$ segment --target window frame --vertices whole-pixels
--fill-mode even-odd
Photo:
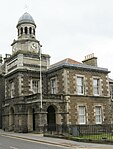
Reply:
[[[79,124],[84,125],[86,124],[86,106],[85,105],[80,105],[78,106],[78,122]],[[82,109],[83,111],[82,112],[80,110],[81,110],[80,108],[84,108]],[[83,112],[83,113],[82,113]]]
[[[93,94],[94,96],[100,96],[100,91],[101,91],[100,88],[101,87],[101,82],[99,77],[93,77]],[[94,81],[98,81],[96,83]],[[96,84],[96,85],[95,85]]]
[[[32,79],[31,82],[31,87],[33,94],[40,93],[40,80],[38,79]],[[34,82],[34,83],[33,84],[33,82]],[[36,85],[36,86],[35,87],[35,85]]]
[[[54,77],[50,79],[50,90],[51,94],[57,94],[57,79],[58,78]],[[54,80],[54,87],[52,81]]]
[[[85,77],[82,75],[77,75],[76,78],[76,90],[78,95],[84,95],[85,93]],[[78,79],[81,79],[81,83],[80,81],[81,84],[78,84]]]
[[[14,98],[15,87],[14,86],[14,81],[11,81],[9,82],[10,84],[9,88],[10,86],[10,97],[13,98]]]
[[[103,119],[102,112],[102,106],[100,105],[96,105],[95,108],[95,123],[98,124],[102,124],[102,117]],[[97,108],[99,108],[99,112],[97,114]]]

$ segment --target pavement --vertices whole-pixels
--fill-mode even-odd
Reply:
[[[26,133],[18,133],[10,132],[6,132],[0,129],[0,135],[4,136],[17,138],[19,139],[23,139],[31,141],[36,141],[40,143],[45,143],[53,145],[59,145],[67,148],[68,146],[69,148],[70,149],[113,149],[113,145],[100,144],[90,143],[85,143],[73,141],[69,140],[56,138],[48,137],[44,137],[43,134]]]

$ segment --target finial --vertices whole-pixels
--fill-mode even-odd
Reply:
[[[24,7],[26,13],[28,11],[28,7],[27,0],[25,0],[25,6]]]

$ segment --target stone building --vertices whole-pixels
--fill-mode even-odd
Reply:
[[[4,61],[5,71],[4,80],[5,78],[5,98],[3,102],[2,111],[3,124],[2,128],[7,131],[26,132],[30,132],[34,131],[38,132],[41,131],[44,125],[65,124],[96,124],[111,123],[110,110],[110,95],[108,73],[110,72],[105,68],[101,68],[97,66],[97,58],[93,54],[87,56],[83,62],[78,62],[74,60],[68,58],[50,66],[50,55],[42,53],[40,42],[36,38],[35,32],[36,28],[35,22],[30,14],[24,13],[20,18],[17,24],[17,33],[18,31],[17,39],[11,44],[12,48],[12,55],[7,55]]]
[[[5,87],[4,74],[4,67],[2,63],[2,57],[0,54],[0,130],[2,127],[2,102],[4,99]]]
[[[111,122],[113,125],[113,79],[109,79],[110,91],[111,102],[110,106],[111,105],[110,109],[111,107]]]

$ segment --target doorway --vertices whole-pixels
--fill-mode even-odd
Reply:
[[[55,108],[53,106],[49,106],[47,110],[47,120],[48,130],[51,131],[55,131],[56,129],[56,117]]]

